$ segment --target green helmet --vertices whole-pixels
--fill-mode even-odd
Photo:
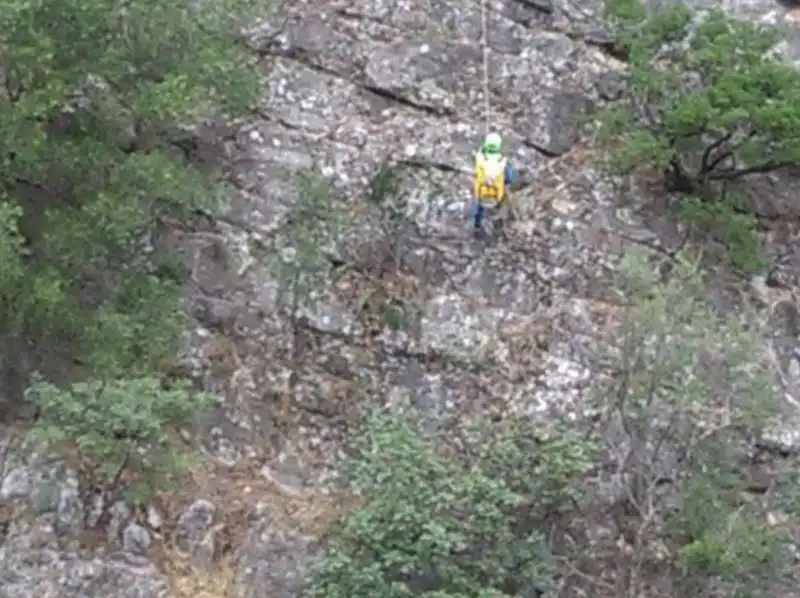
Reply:
[[[502,152],[502,139],[500,135],[496,133],[489,133],[486,137],[482,146],[482,151],[487,154],[496,154]]]

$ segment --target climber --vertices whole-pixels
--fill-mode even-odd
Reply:
[[[503,207],[508,197],[507,187],[513,182],[513,170],[508,161],[502,154],[502,137],[496,133],[489,133],[486,137],[482,146],[475,156],[475,161],[472,216],[475,232],[477,233],[483,230],[483,220],[486,207],[498,208]]]

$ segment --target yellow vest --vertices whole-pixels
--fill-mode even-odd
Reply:
[[[505,170],[507,162],[506,158],[499,155],[488,155],[478,152],[476,155],[474,177],[474,195],[481,201],[488,201],[501,202],[505,197]]]

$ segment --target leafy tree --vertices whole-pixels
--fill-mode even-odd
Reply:
[[[625,101],[602,114],[602,140],[610,155],[609,164],[613,172],[627,174],[639,169],[654,168],[663,171],[668,188],[706,198],[713,183],[727,183],[746,176],[796,165],[800,160],[800,73],[771,52],[777,40],[775,31],[762,26],[732,19],[719,10],[712,10],[701,18],[693,18],[689,8],[681,3],[648,14],[639,0],[613,0],[609,5],[609,13],[618,26],[621,47],[629,59]]]
[[[297,175],[297,194],[288,207],[288,215],[281,229],[281,237],[276,246],[270,249],[265,257],[271,259],[270,264],[279,284],[280,304],[287,307],[288,314],[295,320],[299,315],[298,310],[302,307],[309,307],[322,289],[322,282],[336,260],[335,242],[344,227],[346,214],[337,204],[335,197],[327,183],[312,173],[304,173]]]
[[[418,330],[431,274],[436,270],[435,265],[441,263],[442,254],[430,245],[430,234],[424,230],[425,224],[420,225],[414,212],[414,195],[425,191],[427,199],[422,202],[422,213],[426,219],[433,215],[437,198],[443,193],[443,187],[432,167],[424,162],[411,160],[395,163],[388,159],[383,161],[371,179],[364,198],[366,221],[374,233],[369,242],[370,253],[365,255],[364,246],[355,249],[357,268],[368,280],[370,288],[361,301],[363,313],[377,316],[375,323],[380,329],[384,326],[397,330],[414,331]]]
[[[683,198],[679,206],[678,215],[688,226],[690,237],[702,241],[714,239],[722,243],[726,252],[725,259],[739,272],[746,274],[762,271],[767,264],[756,227],[756,217],[748,214],[736,211],[727,201],[704,201],[695,197]]]
[[[195,209],[213,204],[212,177],[190,164],[182,151],[193,138],[188,126],[202,117],[240,114],[255,100],[257,74],[241,43],[230,37],[236,22],[226,11],[240,12],[245,7],[223,2],[196,10],[188,3],[92,0],[27,2],[11,0],[0,4],[0,25],[3,31],[0,59],[5,96],[0,107],[0,170],[2,210],[2,324],[19,335],[42,339],[52,335],[69,343],[71,352],[101,369],[145,371],[172,352],[178,323],[175,317],[177,282],[163,275],[164,256],[152,246],[152,232],[165,216],[183,217]]]
[[[576,442],[576,435],[568,434],[559,442],[542,441],[531,434],[530,424],[475,428],[452,439],[459,452],[446,451],[422,437],[411,418],[395,415],[372,415],[357,437],[354,456],[349,471],[352,488],[364,499],[362,505],[346,515],[342,525],[331,533],[327,555],[314,570],[309,596],[332,598],[358,596],[385,598],[427,596],[432,598],[540,595],[550,589],[554,566],[546,541],[543,524],[530,510],[545,515],[551,500],[562,492],[586,469],[590,456],[585,443]],[[547,491],[539,496],[530,493],[538,489]]]
[[[297,190],[286,207],[287,216],[282,224],[280,233],[269,247],[265,247],[262,257],[275,277],[277,284],[276,305],[286,316],[292,339],[289,349],[289,359],[293,367],[298,367],[303,361],[304,357],[299,340],[305,313],[314,308],[326,290],[326,285],[337,259],[336,241],[345,225],[345,213],[337,203],[336,198],[328,184],[314,173],[302,172],[294,176],[297,183]]]
[[[772,488],[763,487],[754,495],[747,475],[765,464],[754,443],[780,414],[780,400],[772,388],[776,380],[766,348],[764,322],[752,311],[722,317],[705,300],[697,263],[682,255],[667,280],[660,280],[646,259],[630,254],[624,267],[631,300],[624,317],[620,346],[609,347],[602,361],[612,364],[612,374],[598,395],[601,411],[606,414],[604,435],[608,440],[608,453],[614,457],[616,500],[613,511],[617,536],[625,540],[615,558],[618,596],[639,597],[653,583],[678,594],[711,595],[714,587],[722,587],[726,596],[772,595],[775,590],[771,583],[787,571],[787,530],[769,524],[770,512],[798,503],[792,480],[782,474],[775,477]]]
[[[158,378],[144,378],[112,380],[107,382],[96,380],[75,383],[65,390],[43,380],[36,380],[28,392],[41,408],[42,422],[37,431],[44,440],[51,442],[69,441],[75,444],[83,460],[84,469],[88,474],[91,482],[114,493],[121,493],[121,476],[132,472],[139,478],[125,490],[127,495],[141,500],[148,497],[152,491],[160,488],[170,477],[181,473],[182,461],[170,436],[171,430],[187,421],[199,409],[209,404],[208,396],[201,393],[192,393],[185,384],[175,384],[167,389]],[[114,501],[105,501],[109,507]]]
[[[375,208],[376,220],[386,246],[387,257],[382,254],[378,256],[380,261],[378,265],[379,273],[383,273],[384,268],[388,269],[384,262],[395,271],[401,270],[410,243],[408,237],[413,234],[414,224],[408,215],[408,191],[403,189],[403,181],[400,169],[386,160],[379,168],[371,179],[366,196],[367,201]]]
[[[129,441],[115,446],[109,434],[122,436],[153,448],[164,439],[162,426],[174,422],[198,405],[182,391],[162,391],[157,381],[166,362],[173,362],[185,316],[180,303],[181,277],[175,275],[174,257],[158,243],[166,223],[188,218],[194,210],[214,207],[216,173],[195,161],[192,149],[198,142],[197,121],[234,118],[248,110],[258,93],[258,72],[239,30],[258,7],[248,0],[206,3],[131,0],[127,2],[103,0],[3,0],[0,4],[0,284],[0,334],[16,344],[8,352],[39,349],[51,356],[57,349],[80,368],[82,380],[62,391],[41,382],[29,396],[40,403],[43,428],[56,429],[102,457],[109,450],[133,454]],[[50,359],[29,366],[49,374],[56,373]],[[79,372],[59,372],[58,382],[74,382]]]

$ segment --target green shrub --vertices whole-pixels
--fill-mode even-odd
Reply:
[[[759,236],[755,228],[755,217],[737,212],[725,201],[705,201],[691,196],[680,201],[678,216],[690,227],[694,238],[703,240],[714,238],[724,245],[728,261],[735,269],[745,274],[763,270],[767,265]]]
[[[127,494],[140,500],[147,497],[156,489],[161,489],[166,481],[183,473],[183,459],[187,454],[177,449],[174,435],[180,425],[186,423],[201,409],[209,405],[209,397],[202,393],[193,393],[186,384],[167,388],[156,378],[136,378],[103,382],[95,380],[75,383],[65,389],[43,381],[36,381],[27,393],[41,409],[35,431],[47,442],[69,442],[75,445],[94,483],[118,492],[119,476],[123,475],[132,482],[126,489]]]
[[[588,465],[587,445],[573,443],[575,436],[564,442],[536,441],[529,425],[479,427],[466,431],[459,444],[463,453],[444,455],[419,433],[412,419],[398,415],[377,415],[370,418],[360,434],[349,470],[352,489],[361,495],[364,503],[346,516],[341,526],[330,535],[328,553],[314,571],[309,596],[330,598],[360,596],[387,598],[418,596],[440,598],[532,595],[549,589],[555,569],[544,534],[534,522],[554,505],[546,501],[565,502],[555,493],[568,487]],[[543,488],[550,490],[541,505],[535,491]]]
[[[669,275],[663,279],[645,256],[629,254],[624,262],[623,277],[629,298],[619,345],[604,347],[604,362],[613,366],[605,387],[597,393],[598,409],[606,415],[609,454],[617,456],[616,473],[620,486],[616,506],[618,533],[630,539],[630,555],[618,575],[628,586],[625,595],[638,596],[651,581],[645,567],[654,552],[668,555],[660,561],[661,574],[680,594],[706,595],[721,584],[727,596],[773,595],[771,582],[787,572],[786,530],[766,523],[771,509],[784,508],[796,509],[797,493],[776,474],[775,488],[762,498],[748,494],[744,480],[752,459],[753,439],[761,437],[782,414],[781,397],[774,391],[775,377],[767,351],[768,335],[763,315],[751,309],[722,315],[710,305],[697,261],[680,254]]]

